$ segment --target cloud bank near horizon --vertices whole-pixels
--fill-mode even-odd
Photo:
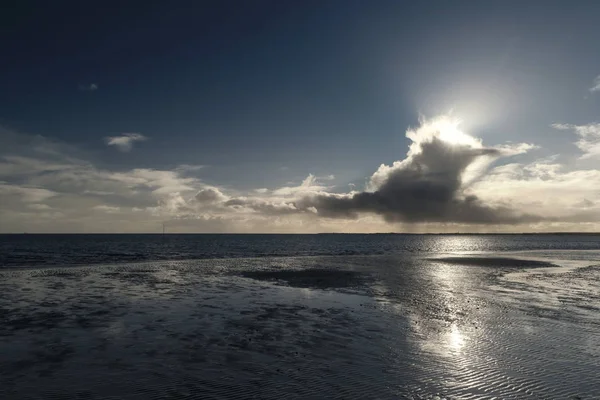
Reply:
[[[459,120],[448,115],[421,120],[419,126],[406,130],[406,136],[411,142],[406,156],[390,165],[382,164],[370,177],[363,190],[339,191],[348,184],[335,185],[335,176],[318,177],[310,174],[301,182],[280,187],[241,191],[207,183],[198,177],[204,169],[202,165],[181,165],[169,170],[146,168],[114,170],[99,167],[88,161],[73,147],[41,137],[3,131],[0,158],[0,217],[4,232],[157,232],[164,221],[172,231],[221,232],[368,232],[409,231],[413,232],[598,230],[600,226],[600,170],[593,168],[573,169],[559,162],[560,156],[538,159],[527,163],[517,162],[518,157],[537,149],[533,144],[517,143],[489,146],[461,130]],[[552,127],[574,133],[581,160],[596,156],[597,126],[557,124]],[[133,142],[141,140],[126,135],[112,139],[127,138],[109,145],[130,150]]]

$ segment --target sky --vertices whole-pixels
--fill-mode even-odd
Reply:
[[[168,232],[241,233],[391,232],[509,232],[600,231],[600,52],[598,47],[600,2],[594,1],[321,1],[232,1],[132,2],[28,1],[7,1],[0,18],[0,232],[49,232],[98,233],[162,232],[163,223]]]

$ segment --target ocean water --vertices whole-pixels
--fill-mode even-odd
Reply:
[[[312,235],[241,235],[221,234],[115,235],[109,234],[93,235],[42,235],[32,234],[0,235],[0,267],[88,265],[147,261],[286,256],[408,254],[459,252],[486,252],[540,250],[600,250],[600,235],[436,235],[358,234],[338,235],[334,234]]]
[[[600,235],[51,235],[0,235],[0,398],[15,399],[241,399],[322,398],[355,399],[600,399]]]

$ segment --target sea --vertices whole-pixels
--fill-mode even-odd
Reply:
[[[359,234],[278,235],[179,234],[84,235],[0,234],[0,399],[517,399],[600,399],[600,234],[451,235]]]
[[[518,235],[434,235],[388,234],[328,234],[304,235],[191,234],[10,234],[0,236],[0,268],[12,267],[89,265],[149,261],[266,257],[334,256],[400,254],[419,254],[461,252],[497,252],[537,250],[600,250],[600,235],[570,234]]]

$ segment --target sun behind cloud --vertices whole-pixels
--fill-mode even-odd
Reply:
[[[406,134],[406,137],[413,141],[413,144],[420,146],[422,143],[430,141],[435,137],[449,145],[464,146],[476,148],[482,148],[481,140],[469,135],[460,129],[463,119],[450,115],[443,115],[434,118],[428,119],[422,116],[420,119],[420,126],[416,129],[409,129]]]

